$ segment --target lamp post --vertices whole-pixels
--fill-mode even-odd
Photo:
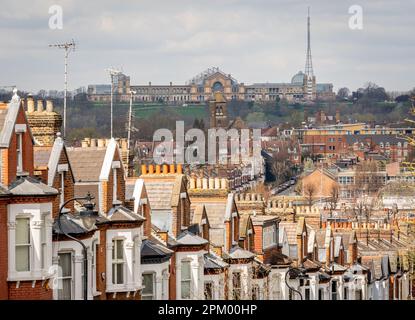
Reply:
[[[90,201],[95,198],[91,196],[88,191],[87,196],[83,197],[75,197],[68,200],[61,205],[59,212],[58,219],[58,223],[59,231],[63,233],[67,237],[79,243],[83,247],[84,263],[83,267],[84,269],[84,286],[83,290],[84,300],[88,300],[88,267],[87,248],[84,243],[80,240],[68,234],[62,229],[61,224],[61,217],[64,213],[62,211],[66,204],[72,201],[79,200],[87,200],[87,202],[82,206],[86,209],[80,212],[79,216],[82,220],[84,225],[88,228],[92,227],[98,217],[98,212],[93,210],[95,205]]]
[[[299,268],[289,267],[289,268],[285,275],[285,282],[289,290],[293,291],[299,294],[300,298],[300,300],[303,300],[303,297],[301,291],[298,290],[289,285],[288,280],[288,275],[293,275],[297,278],[301,280],[307,279],[310,277],[305,273],[306,269],[301,266]]]

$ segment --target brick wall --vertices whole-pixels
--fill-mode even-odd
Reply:
[[[38,280],[33,285],[33,281],[20,281],[18,289],[16,286],[17,282],[9,282],[8,285],[9,297],[8,295],[9,300],[53,300],[53,291],[48,285],[48,281],[44,281]]]
[[[255,253],[260,254],[264,253],[263,252],[263,230],[262,226],[261,226],[257,225],[259,226],[254,226],[254,249]]]
[[[64,176],[64,197],[65,201],[69,199],[74,197],[74,183],[72,171],[68,169]],[[58,195],[53,203],[53,218],[57,217],[60,207],[60,195]],[[56,171],[52,187],[60,191],[61,187],[61,175]],[[69,162],[68,158],[65,152],[62,150],[58,164],[68,164]],[[74,201],[68,203],[65,207],[69,209],[73,212],[74,210]]]
[[[169,299],[172,300],[176,300],[176,253],[174,252],[170,260],[171,261],[170,266],[169,289]]]
[[[4,198],[3,201],[0,197],[0,300],[4,300],[8,299],[7,274],[8,276],[8,240],[7,217],[7,202]]]
[[[100,296],[95,297],[95,299],[100,300],[106,300],[107,296],[105,292],[106,290],[106,280],[102,278],[102,274],[106,274],[106,231],[109,227],[106,225],[99,225],[100,232],[100,236],[96,259],[96,290],[102,293]]]
[[[16,178],[17,166],[17,136],[14,130],[13,131],[10,142],[9,148],[3,151],[3,155],[2,164],[3,168],[2,175],[3,184],[8,185]],[[29,131],[29,127],[27,127],[28,130],[23,134],[22,138],[23,160],[23,170],[27,172],[31,175],[33,175],[33,143]],[[27,124],[23,109],[24,108],[20,108],[16,121],[16,124]]]

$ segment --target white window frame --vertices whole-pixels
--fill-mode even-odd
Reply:
[[[232,288],[232,299],[235,300],[242,300],[243,296],[242,298],[243,293],[242,286],[242,271],[240,270],[236,270],[231,273],[232,277],[231,276]],[[240,287],[236,287],[235,289],[234,282],[234,274],[239,274],[239,283]],[[235,299],[235,290],[238,290],[239,292],[239,299]]]
[[[143,280],[142,281],[144,285],[144,276],[151,276],[152,278],[152,292],[150,293],[146,293],[144,292],[145,288],[143,288],[142,293],[142,300],[156,300],[157,296],[156,287],[157,286],[156,279],[156,273],[154,272],[145,272],[141,275],[143,276]],[[151,299],[148,299],[149,298]]]
[[[17,173],[19,173],[23,172],[23,133],[21,132],[17,132],[16,135],[17,142],[16,145],[17,163]]]
[[[124,245],[125,245],[125,239],[121,238],[113,238],[112,241],[113,246],[112,247],[112,255],[111,260],[112,276],[111,283],[114,285],[121,285],[125,284],[126,280],[126,273],[125,271],[126,261]],[[118,272],[114,272],[114,265],[119,265],[121,264],[122,266],[122,282],[118,284],[117,273]],[[122,259],[118,259],[117,256],[118,251],[117,250],[117,245],[116,245],[118,241],[122,241]]]
[[[181,266],[180,271],[181,269],[180,278],[180,298],[184,300],[191,299],[192,285],[192,270],[191,261],[189,260],[182,260],[181,262]],[[184,264],[188,265],[189,269],[189,278],[187,279],[183,279],[183,266]],[[189,289],[188,296],[186,295],[185,297],[183,290],[183,283],[189,283]]]
[[[167,300],[168,298],[168,278],[168,269],[166,269],[162,271],[162,284],[161,299],[163,300]]]
[[[61,183],[60,190],[61,194],[60,195],[60,206],[62,206],[65,201],[65,172],[67,172],[69,171],[68,164],[58,164],[58,166],[57,170],[60,175],[60,185]]]
[[[117,168],[118,170],[121,166],[121,165],[120,161],[114,161],[112,162],[113,180],[113,203],[114,203],[118,200],[117,197],[118,186],[117,183]]]
[[[29,243],[21,244],[17,244],[17,232],[16,230],[15,237],[14,241],[15,253],[15,271],[19,273],[23,273],[30,272],[33,268],[33,249],[31,223],[31,218],[27,216],[23,215],[22,216],[18,216],[15,221],[16,225],[16,229],[17,229],[18,220],[27,220],[28,229],[29,235]],[[18,247],[27,247],[28,253],[28,269],[26,270],[18,270],[17,261],[17,255],[18,257],[17,251]]]
[[[96,281],[97,275],[97,258],[99,243],[97,239],[95,239],[92,241],[91,248],[92,254],[93,254],[91,262],[91,266],[92,284],[92,292],[93,294],[97,292],[97,285]]]
[[[41,217],[42,217],[40,241],[41,269],[45,269],[47,265],[46,260],[48,257],[48,232],[47,227],[48,221],[48,215],[47,213],[43,213]]]
[[[75,269],[74,256],[74,252],[69,250],[64,250],[59,252],[58,253],[58,265],[59,267],[59,263],[60,255],[67,254],[69,254],[71,263],[70,264],[71,272],[70,276],[62,277],[62,270],[60,267],[58,268],[59,272],[57,279],[59,284],[57,298],[58,300],[62,300],[59,297],[59,290],[63,288],[61,282],[60,284],[61,281],[70,279],[70,284],[71,282],[70,288],[71,290],[70,295],[71,299],[69,300],[74,300],[75,298],[74,277]]]

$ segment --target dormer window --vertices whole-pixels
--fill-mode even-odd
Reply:
[[[60,206],[62,206],[65,201],[65,172],[69,171],[68,170],[68,164],[59,164],[57,170],[60,176],[60,185],[61,183],[60,192]]]
[[[20,133],[18,134],[17,135],[17,143],[16,147],[17,157],[17,172],[19,173],[23,171],[23,163],[22,146],[22,134]]]
[[[121,164],[120,161],[114,161],[112,162],[113,176],[113,203],[117,202],[117,192],[118,194],[117,185],[117,169],[121,168]]]
[[[17,164],[17,173],[22,173],[23,171],[23,133],[26,132],[26,125],[24,124],[17,124],[15,125],[16,139],[16,144]]]

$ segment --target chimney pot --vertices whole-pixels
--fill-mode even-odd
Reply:
[[[28,96],[27,99],[27,112],[29,113],[33,113],[35,110],[34,100],[32,96]]]
[[[147,174],[147,168],[145,164],[142,164],[141,167],[141,174],[143,175]]]
[[[93,147],[97,147],[97,139],[95,138],[91,138],[90,146]]]
[[[89,146],[88,141],[84,139],[85,140],[82,140],[81,144],[82,148],[87,148]]]
[[[43,100],[39,99],[38,101],[37,99],[37,111],[39,112],[43,112]]]
[[[46,100],[46,111],[51,113],[52,111],[53,113],[53,104],[52,100]]]
[[[169,172],[172,174],[176,173],[175,172],[175,165],[174,164],[170,164]]]
[[[168,174],[169,173],[168,166],[167,164],[163,164],[162,169],[163,174]]]
[[[105,147],[105,139],[98,139],[97,144],[98,142],[98,147],[103,148],[101,147]]]
[[[183,174],[183,171],[182,164],[177,164],[177,174]]]
[[[156,172],[154,173],[159,174],[161,173],[161,167],[158,163],[156,166]]]
[[[154,174],[154,165],[152,164],[150,164],[148,168],[149,168],[149,174]]]

